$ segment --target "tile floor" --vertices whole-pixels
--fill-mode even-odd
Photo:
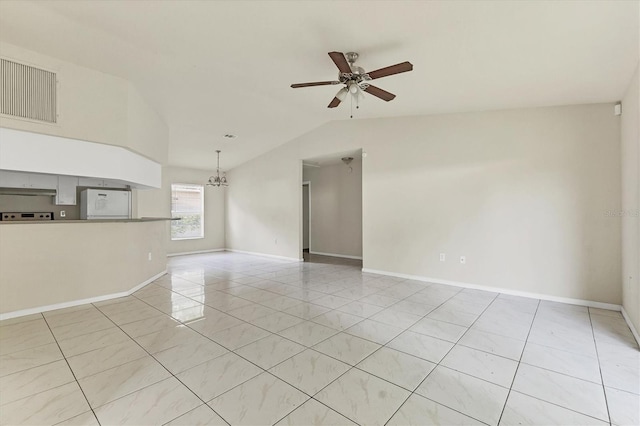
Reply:
[[[103,425],[129,424],[214,425],[372,425],[483,424],[636,425],[640,423],[640,351],[621,313],[362,273],[358,262],[345,261],[293,263],[228,252],[171,258],[170,273],[128,297],[0,322],[0,423],[4,425],[30,424]]]

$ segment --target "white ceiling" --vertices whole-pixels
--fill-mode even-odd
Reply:
[[[336,79],[337,71],[326,52],[335,50],[360,52],[358,64],[368,71],[407,60],[414,64],[414,71],[378,80],[375,84],[398,95],[389,104],[368,95],[354,119],[613,101],[620,100],[638,62],[639,1],[259,1],[0,1],[0,40],[131,80],[169,125],[171,135],[169,160],[172,165],[211,169],[215,159],[214,149],[222,149],[221,167],[231,168],[332,120],[350,119],[348,102],[334,109],[325,108],[337,90],[337,86],[290,89],[291,83]],[[231,142],[221,137],[227,132],[239,135]]]

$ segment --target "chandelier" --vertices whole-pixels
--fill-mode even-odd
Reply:
[[[226,173],[221,176],[220,175],[220,166],[219,164],[220,150],[216,150],[217,156],[217,162],[216,175],[214,176],[215,175],[210,176],[206,185],[209,186],[214,186],[218,187],[223,186],[228,186],[227,180],[226,177]]]

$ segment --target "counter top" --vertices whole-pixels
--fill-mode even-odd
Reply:
[[[99,223],[121,223],[144,222],[164,221],[179,220],[173,218],[151,217],[141,217],[143,218],[121,219],[101,219],[79,220],[68,220],[60,219],[56,220],[34,221],[0,221],[0,224],[58,224]]]

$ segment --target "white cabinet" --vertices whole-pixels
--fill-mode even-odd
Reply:
[[[29,187],[36,189],[57,189],[58,183],[57,176],[53,175],[39,174],[35,174],[31,173],[33,174],[29,174]]]
[[[58,176],[54,175],[0,170],[0,188],[51,189],[56,191],[55,205],[77,205],[77,186],[85,187],[104,188],[125,189],[127,186],[122,182],[98,178],[87,178],[63,175]]]
[[[118,182],[106,179],[94,178],[90,178],[80,177],[79,180],[78,186],[87,187],[94,187],[117,188],[122,188],[123,190],[127,186]]]
[[[104,179],[79,177],[79,186],[94,187],[103,187],[104,185]]]
[[[57,189],[58,183],[57,176],[45,174],[27,173],[0,170],[0,187],[11,188],[21,188],[44,189]]]
[[[28,175],[24,173],[15,172],[7,171],[0,171],[0,187],[11,188],[17,188],[28,187]]]
[[[56,205],[77,205],[77,188],[79,181],[78,177],[68,176],[58,176],[58,183],[56,197]]]

